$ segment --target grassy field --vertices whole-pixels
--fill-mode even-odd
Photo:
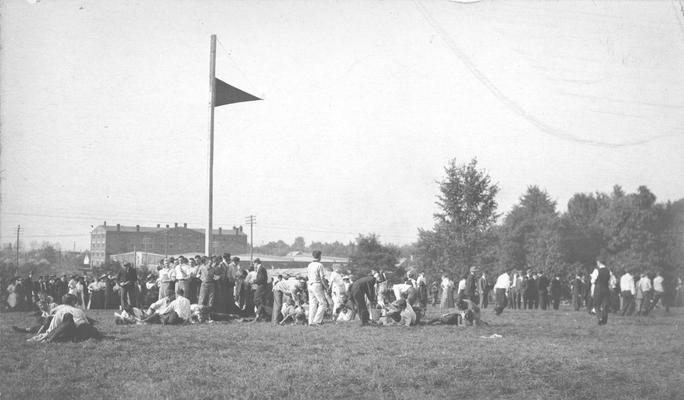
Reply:
[[[272,327],[268,324],[238,322],[166,327],[157,325],[119,326],[113,324],[112,312],[91,312],[90,316],[100,321],[98,327],[113,339],[63,344],[27,343],[25,335],[12,332],[11,325],[27,326],[32,320],[24,313],[0,313],[0,399],[93,399],[108,398],[143,399],[179,398],[184,399],[224,398],[271,399],[275,398],[314,399],[418,399],[441,398],[500,399],[684,399],[684,312],[678,308],[669,316],[658,310],[654,316],[623,318],[611,315],[607,326],[597,326],[595,318],[585,313],[566,310],[530,312],[507,310],[497,318],[490,307],[482,315],[490,325],[482,328],[445,326],[395,327],[361,327],[354,323],[340,325]],[[503,335],[500,339],[481,338],[495,334]]]

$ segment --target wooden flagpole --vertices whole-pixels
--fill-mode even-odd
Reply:
[[[214,115],[215,93],[215,73],[216,51],[216,35],[212,33],[210,41],[210,70],[209,74],[210,86],[209,123],[208,164],[208,212],[207,227],[205,235],[205,254],[207,257],[211,256],[211,248],[213,228],[213,167],[214,145]]]

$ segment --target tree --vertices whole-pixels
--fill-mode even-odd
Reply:
[[[291,248],[292,251],[305,251],[306,249],[306,243],[304,238],[300,236],[299,236],[295,238],[295,240],[292,245]]]
[[[596,260],[604,246],[604,239],[603,230],[598,220],[599,214],[609,207],[611,198],[601,193],[591,194],[577,193],[568,201],[567,212],[561,216],[559,228],[561,253],[564,261],[569,264],[582,265],[584,269],[590,270],[594,268]],[[624,196],[622,189],[618,186],[614,186],[613,198]]]
[[[419,239],[417,245],[419,258],[425,269],[434,274],[441,273],[463,274],[471,265],[492,262],[488,248],[496,238],[490,232],[498,217],[496,213],[497,203],[495,198],[499,190],[497,185],[491,183],[491,178],[486,172],[477,168],[477,160],[473,159],[468,165],[458,165],[454,158],[445,168],[445,177],[439,183],[439,192],[436,203],[441,211],[433,215],[436,222],[432,230],[419,230]]]
[[[368,275],[371,270],[384,270],[390,272],[397,272],[396,265],[398,261],[400,253],[399,249],[395,246],[389,245],[383,245],[380,241],[378,235],[371,233],[367,235],[359,235],[356,240],[356,245],[354,254],[350,257],[350,268],[357,277]]]
[[[519,204],[514,206],[505,219],[501,230],[500,255],[501,266],[507,266],[522,270],[530,268],[547,272],[559,273],[563,268],[560,253],[559,224],[559,217],[556,211],[556,203],[552,201],[547,192],[536,186],[530,186],[520,200]]]

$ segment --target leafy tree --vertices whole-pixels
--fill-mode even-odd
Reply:
[[[306,243],[304,238],[300,236],[299,236],[297,237],[296,237],[291,247],[292,252],[293,251],[304,251],[308,248],[306,248]]]
[[[354,254],[350,257],[350,267],[356,276],[364,276],[369,274],[371,270],[384,270],[390,272],[397,272],[396,265],[399,259],[400,253],[399,249],[395,246],[389,245],[383,245],[380,241],[378,235],[371,233],[367,235],[359,235],[356,240],[356,245]]]
[[[290,251],[290,246],[282,240],[278,240],[276,243],[272,241],[263,246],[255,247],[255,252],[260,253],[279,256],[283,256],[287,255]]]
[[[462,274],[472,265],[491,262],[491,257],[485,257],[494,238],[490,232],[498,216],[496,212],[497,204],[495,198],[499,190],[497,184],[492,184],[490,176],[486,172],[477,168],[477,160],[473,159],[468,165],[459,165],[454,158],[445,168],[445,177],[439,183],[439,192],[436,203],[441,211],[433,215],[436,222],[432,230],[419,230],[419,239],[417,245],[420,260],[426,270],[433,274],[443,273]]]
[[[501,265],[521,269],[531,268],[538,271],[555,272],[562,270],[563,265],[560,255],[559,217],[556,211],[556,203],[552,201],[547,192],[536,186],[530,186],[520,200],[519,204],[514,206],[505,219],[500,234]]]
[[[667,261],[667,214],[664,207],[655,203],[656,197],[646,186],[640,186],[635,193],[611,197],[610,205],[599,213],[598,222],[602,228],[603,240],[603,248],[607,255],[607,260],[617,271],[632,269],[643,271],[666,267]]]

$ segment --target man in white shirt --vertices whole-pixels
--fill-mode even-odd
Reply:
[[[620,277],[620,286],[622,301],[621,316],[630,315],[634,312],[635,306],[635,299],[636,289],[633,276],[628,270]]]
[[[662,300],[662,302],[665,306],[666,301],[664,296],[665,294],[664,286],[663,285],[664,279],[661,272],[659,271],[656,276],[653,280],[653,290],[654,296],[649,311],[654,309],[658,302]]]
[[[180,256],[177,264],[175,265],[174,270],[175,274],[174,275],[176,280],[175,285],[176,291],[180,288],[182,288],[184,293],[188,294],[190,290],[190,280],[191,278],[190,273],[190,269],[186,257]]]
[[[650,279],[646,273],[642,273],[640,280],[636,283],[637,289],[637,315],[648,315],[650,308],[650,304],[652,297],[652,285]]]
[[[190,302],[184,295],[184,291],[182,288],[178,288],[176,292],[176,298],[172,301],[164,308],[159,311],[161,321],[162,325],[167,325],[182,324],[189,321],[192,313],[190,306]]]
[[[312,255],[314,259],[307,267],[308,288],[309,302],[309,326],[316,326],[321,324],[327,308],[327,301],[325,295],[326,288],[325,285],[323,264],[320,262],[322,254],[320,250],[315,250]]]
[[[171,276],[171,270],[169,264],[169,259],[164,259],[158,271],[159,276],[158,277],[157,282],[159,289],[159,294],[158,299],[160,300],[164,298],[169,290],[172,290],[173,294],[173,280]]]
[[[495,293],[495,311],[496,315],[500,315],[503,311],[507,304],[506,292],[511,285],[510,275],[509,275],[512,268],[507,267],[505,271],[498,277],[494,287]]]
[[[331,294],[331,297],[333,301],[333,313],[337,315],[337,311],[341,304],[340,301],[340,296],[346,293],[346,287],[344,283],[342,274],[340,274],[339,267],[332,271],[329,277],[329,281]]]

